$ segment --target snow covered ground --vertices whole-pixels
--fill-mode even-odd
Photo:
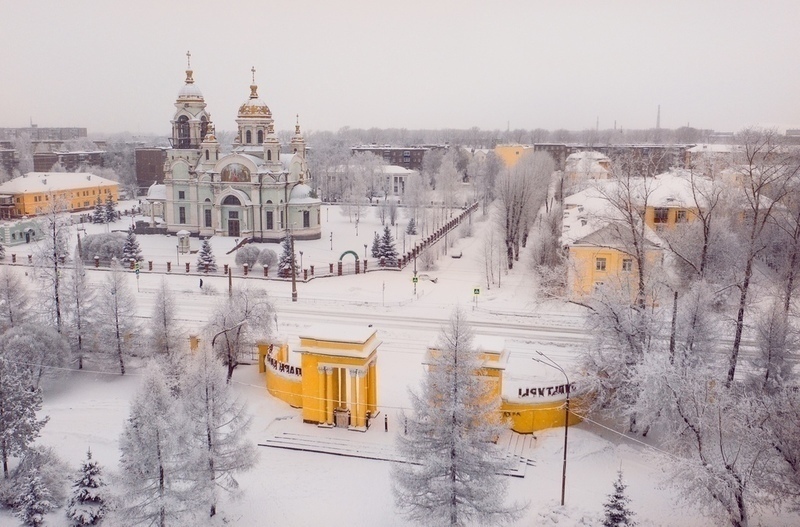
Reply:
[[[379,410],[389,418],[389,433],[385,432],[382,418],[364,434],[301,424],[300,412],[269,396],[255,366],[239,366],[234,375],[236,389],[247,400],[254,419],[249,438],[257,444],[279,429],[295,429],[311,436],[348,433],[352,440],[391,443],[393,435],[403,431],[398,412],[408,403],[407,388],[417,388],[423,373],[421,361],[427,343],[433,340],[456,304],[467,310],[478,334],[504,337],[511,354],[506,380],[509,387],[538,376],[558,379],[559,373],[545,370],[529,359],[540,350],[570,370],[587,337],[583,332],[581,314],[575,307],[535,301],[535,283],[523,257],[513,271],[503,275],[501,285],[487,290],[479,257],[482,231],[488,227],[477,212],[473,219],[473,237],[458,239],[448,253],[462,253],[462,258],[440,257],[437,270],[424,272],[438,281],[421,280],[414,295],[412,268],[298,282],[298,303],[291,302],[291,282],[259,279],[260,271],[247,278],[235,267],[233,282],[265,289],[277,304],[279,332],[291,338],[302,328],[318,322],[373,324],[383,342],[379,352]],[[597,525],[618,469],[622,468],[639,525],[704,526],[716,523],[676,501],[675,492],[665,484],[655,451],[638,440],[595,423],[585,422],[569,430],[566,507],[559,506],[563,449],[563,428],[537,433],[531,450],[536,466],[528,466],[525,478],[509,478],[509,500],[530,503],[525,516],[515,525]],[[219,515],[207,525],[274,526],[400,526],[408,523],[394,511],[389,462],[261,447],[257,467],[239,478],[243,492],[238,500],[227,500],[218,507]],[[46,390],[43,413],[50,416],[39,443],[53,446],[64,460],[77,469],[88,447],[108,472],[115,472],[119,457],[118,440],[130,401],[141,379],[136,368],[129,374],[103,373],[90,360],[86,372],[73,372],[55,382]],[[205,293],[199,288],[199,275],[185,273],[181,267],[169,274],[141,271],[138,283],[131,272],[129,278],[139,304],[138,315],[145,326],[159,282],[164,276],[177,295],[179,318],[189,331],[197,331],[227,290],[227,277],[203,276]],[[348,249],[361,254],[382,226],[372,210],[356,229],[337,207],[324,206],[322,239],[296,242],[296,251],[303,251],[303,267],[326,268]],[[161,265],[196,260],[196,255],[177,255],[175,236],[137,236],[146,259]],[[214,237],[210,240],[219,266],[234,263],[233,238]],[[800,525],[800,518],[757,513],[752,524],[783,526]],[[62,508],[48,516],[48,526],[67,526]],[[31,246],[7,247],[6,263],[14,252],[24,262]],[[8,512],[1,512],[0,527],[19,524]],[[400,251],[407,219],[401,214],[398,247]],[[109,228],[126,229],[132,218],[123,218]],[[87,233],[106,231],[105,225],[85,225]],[[91,271],[92,280],[102,280],[105,271]],[[201,241],[192,238],[191,249],[198,249]],[[472,289],[481,288],[476,305]],[[33,274],[30,268],[17,266],[18,271]],[[280,246],[270,245],[280,255]]]

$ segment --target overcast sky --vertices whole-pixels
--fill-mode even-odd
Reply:
[[[499,129],[512,128],[581,129],[599,127],[649,128],[656,125],[657,107],[661,105],[661,127],[693,126],[731,132],[751,124],[800,128],[800,3],[793,1],[549,1],[357,1],[178,1],[160,0],[98,1],[0,0],[0,33],[4,42],[0,70],[0,126],[74,126],[88,127],[89,134],[121,132],[168,134],[176,96],[184,81],[187,50],[191,50],[194,76],[218,130],[234,130],[237,107],[248,98],[253,66],[260,96],[271,108],[278,130],[291,129],[298,112],[303,130],[336,130],[342,127],[465,128]]]

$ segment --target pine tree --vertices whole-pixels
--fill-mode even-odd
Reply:
[[[380,244],[380,256],[383,257],[386,266],[396,266],[398,261],[398,255],[390,228],[388,225],[384,227],[384,232]]]
[[[5,257],[5,247],[1,242],[0,244],[0,259],[4,259]]]
[[[623,474],[620,469],[617,480],[614,483],[614,492],[610,494],[608,500],[604,505],[605,515],[603,523],[603,527],[632,527],[638,524],[633,519],[634,513],[627,507],[631,499],[624,494],[627,487],[623,482]]]
[[[95,208],[93,213],[92,222],[96,224],[102,223],[106,223],[106,217],[105,208],[101,199],[99,195],[96,201]]]
[[[105,223],[110,223],[116,220],[116,215],[115,204],[111,195],[112,194],[107,194],[105,204],[104,211]]]
[[[132,227],[128,231],[126,240],[123,249],[122,262],[129,265],[132,262],[139,262],[143,260],[140,247],[133,229]]]
[[[288,234],[282,241],[281,244],[283,250],[278,265],[279,276],[286,277],[291,277],[293,266],[296,270],[297,266],[296,255],[294,254],[292,244],[293,246],[292,240]]]
[[[52,494],[43,483],[37,472],[33,471],[27,479],[21,491],[19,505],[15,514],[26,526],[37,527],[44,525],[44,516],[55,507],[52,498]]]
[[[377,232],[375,233],[371,248],[371,254],[373,258],[379,258],[381,255],[381,239]]]
[[[217,272],[217,267],[216,263],[209,240],[206,238],[203,242],[199,251],[196,266],[196,270],[200,272]]]
[[[98,462],[92,460],[91,450],[87,450],[87,459],[83,463],[78,477],[73,484],[73,494],[68,503],[66,514],[73,527],[98,525],[105,516],[107,509],[103,489],[106,485],[102,476],[102,470]]]
[[[413,217],[409,220],[406,230],[407,235],[416,235],[417,233],[416,223]]]
[[[413,415],[409,417],[408,436],[398,436],[398,451],[410,462],[396,465],[392,472],[396,503],[412,521],[435,525],[459,526],[469,524],[496,525],[516,519],[522,509],[516,505],[504,505],[503,500],[507,485],[505,477],[498,473],[504,468],[504,459],[494,441],[503,429],[500,419],[499,396],[490,396],[492,387],[477,374],[481,364],[479,356],[472,343],[472,332],[461,310],[457,309],[440,335],[438,349],[431,352],[428,361],[429,370],[423,381],[421,391],[410,393]]]

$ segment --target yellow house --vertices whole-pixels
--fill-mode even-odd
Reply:
[[[266,374],[266,384],[268,392],[296,408],[302,408],[303,421],[325,427],[343,427],[363,432],[368,428],[370,420],[378,416],[377,395],[377,351],[381,343],[377,336],[377,331],[370,327],[329,325],[319,325],[302,331],[292,350],[286,341],[259,344],[259,370]]]
[[[512,144],[508,144],[506,145],[497,145],[494,149],[495,154],[503,161],[505,167],[511,168],[517,164],[521,158],[529,153],[534,153],[534,147],[530,145]]]
[[[93,208],[98,198],[105,201],[109,195],[114,202],[118,201],[118,183],[89,173],[52,172],[31,172],[0,184],[0,204],[2,217],[10,218],[37,215],[47,210],[53,202],[61,202],[65,210],[72,211],[84,210]]]

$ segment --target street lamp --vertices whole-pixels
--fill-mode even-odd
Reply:
[[[366,260],[367,256],[367,249],[368,245],[366,244],[364,244],[364,257]]]
[[[567,453],[570,404],[570,382],[566,372],[563,368],[550,358],[540,351],[535,352],[547,360],[545,361],[533,357],[532,360],[553,368],[561,372],[564,376],[566,380],[565,422],[564,425],[564,449],[562,475],[561,498],[561,505],[564,506],[565,500],[566,471],[567,465]]]
[[[177,264],[179,267],[180,263],[179,254],[180,254],[179,245],[176,245],[176,252]]]
[[[303,251],[301,250],[299,251],[300,257],[300,268],[302,271],[303,267]]]

